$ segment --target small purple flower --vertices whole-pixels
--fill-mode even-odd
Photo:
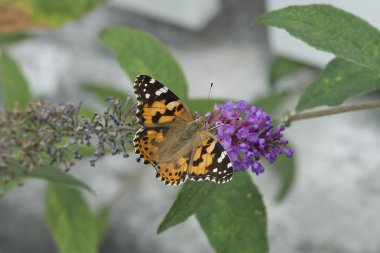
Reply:
[[[209,125],[206,127],[210,129],[217,126],[217,131],[216,136],[228,153],[236,171],[251,169],[252,172],[258,175],[264,172],[264,168],[259,161],[262,156],[271,163],[275,162],[278,154],[284,154],[290,158],[293,156],[293,150],[286,147],[289,141],[281,140],[283,136],[282,132],[286,129],[283,124],[277,128],[274,127],[269,114],[257,107],[251,105],[245,101],[240,101],[236,104],[231,101],[226,101],[224,104],[216,105],[213,111],[207,117]]]

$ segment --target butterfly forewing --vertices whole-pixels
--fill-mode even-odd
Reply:
[[[193,120],[193,116],[180,99],[171,91],[157,80],[145,75],[140,75],[135,79],[134,89],[138,102],[136,114],[139,124],[143,126],[155,126],[158,124],[163,124],[172,122],[178,119],[182,119],[186,121],[190,121]]]

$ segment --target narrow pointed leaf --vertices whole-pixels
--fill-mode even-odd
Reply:
[[[60,170],[53,166],[37,166],[34,170],[29,172],[18,162],[14,161],[9,168],[9,172],[10,171],[15,174],[16,178],[33,178],[42,179],[53,182],[65,184],[71,186],[80,187],[92,193],[95,193],[89,186],[80,180],[66,172]]]
[[[25,174],[25,177],[42,179],[57,183],[61,183],[70,186],[80,187],[92,193],[94,193],[94,192],[87,184],[66,172],[64,172],[54,168],[44,167],[37,167],[35,170],[29,173]]]
[[[295,37],[320,50],[332,53],[339,57],[344,59],[372,69],[376,71],[380,71],[380,32],[368,23],[355,15],[329,5],[319,4],[313,5],[293,6],[270,12],[261,16],[255,20],[254,24],[260,24],[273,26],[284,29]]]
[[[158,40],[148,33],[132,29],[117,27],[112,28],[108,28],[101,33],[101,38],[106,47],[114,53],[124,71],[128,74],[129,78],[134,81],[137,75],[142,74],[149,75],[160,81],[167,86],[180,98],[186,100],[187,98],[187,84],[181,69],[179,65],[172,55]]]
[[[273,165],[278,171],[280,179],[280,184],[275,198],[277,202],[281,202],[282,201],[286,198],[293,187],[295,182],[296,174],[297,171],[295,158],[289,158],[284,155],[280,155],[277,159],[274,165]]]

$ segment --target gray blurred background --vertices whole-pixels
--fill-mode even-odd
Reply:
[[[205,15],[189,14],[189,18],[181,23],[175,18],[167,19],[144,12],[140,7],[125,6],[118,1],[99,6],[78,21],[72,22],[55,31],[35,30],[37,35],[9,48],[10,52],[20,64],[32,87],[34,95],[57,101],[61,100],[80,101],[103,108],[79,88],[85,82],[99,82],[131,92],[131,83],[113,57],[100,43],[98,35],[102,29],[115,25],[123,25],[140,29],[151,33],[167,46],[182,66],[189,84],[190,97],[207,97],[210,82],[215,83],[211,96],[217,98],[252,99],[265,95],[268,90],[268,72],[273,54],[269,46],[265,27],[251,27],[253,19],[267,10],[264,1],[234,0],[210,1]],[[254,178],[264,196],[268,214],[268,224],[271,252],[292,253],[310,252],[343,253],[380,253],[380,199],[380,158],[378,150],[380,145],[378,111],[365,111],[324,118],[296,122],[285,132],[295,148],[295,157],[298,167],[296,183],[288,198],[278,205],[273,199],[278,187],[278,179],[269,166],[264,174]],[[213,252],[203,232],[194,218],[159,235],[155,234],[157,227],[169,208],[177,192],[178,188],[164,186],[154,175],[153,169],[134,162],[134,157],[127,161],[121,158],[107,157],[92,168],[87,161],[83,161],[73,168],[71,173],[81,178],[97,191],[97,195],[86,195],[94,208],[111,199],[123,188],[124,194],[112,208],[111,221],[101,252],[162,252],[166,253],[183,252]],[[28,252],[49,253],[55,251],[44,217],[44,181],[28,180],[24,186],[13,191],[0,200],[0,253],[19,253]],[[309,83],[313,78],[308,71],[296,74],[282,83],[284,87],[299,83]],[[292,108],[296,102],[296,97],[283,108]],[[201,0],[193,2],[202,6]]]

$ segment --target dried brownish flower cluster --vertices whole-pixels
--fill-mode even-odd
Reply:
[[[8,111],[3,109],[0,113],[0,180],[4,175],[14,177],[11,166],[13,162],[17,162],[24,168],[24,172],[32,171],[36,166],[54,164],[63,164],[66,170],[73,166],[76,160],[82,158],[81,147],[86,146],[93,147],[95,151],[93,154],[94,158],[90,161],[93,166],[108,150],[114,155],[123,153],[124,157],[128,157],[127,151],[131,149],[131,140],[136,129],[137,123],[134,116],[135,110],[135,105],[130,106],[129,100],[122,104],[120,100],[109,98],[107,110],[103,114],[96,113],[90,119],[80,115],[80,111],[81,105],[76,105],[72,103],[66,102],[55,105],[51,102],[42,100],[32,102],[25,111]]]

